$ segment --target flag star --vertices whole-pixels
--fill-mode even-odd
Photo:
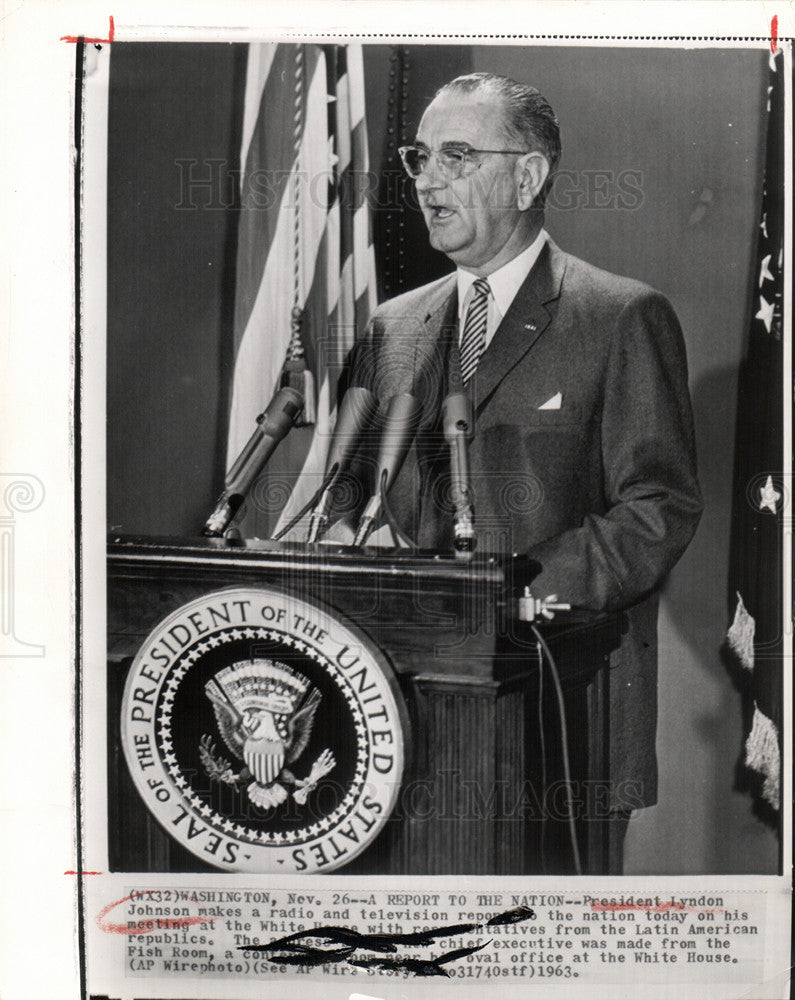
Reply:
[[[770,332],[773,318],[774,303],[769,303],[765,300],[764,296],[760,295],[760,308],[755,317],[756,319],[760,319],[764,324],[768,333]]]
[[[763,213],[762,220],[760,223],[760,228],[765,238],[768,238],[768,234],[766,224],[766,213]]]
[[[760,498],[759,507],[760,511],[766,509],[770,510],[771,513],[776,514],[776,503],[780,500],[782,495],[774,487],[771,474],[769,475],[764,485],[760,490]]]
[[[759,280],[759,287],[761,288],[765,280],[774,281],[774,277],[769,268],[769,264],[772,256],[768,254],[762,259]]]

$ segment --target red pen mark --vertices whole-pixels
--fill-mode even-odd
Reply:
[[[100,44],[105,43],[113,43],[115,32],[114,17],[109,15],[109,29],[107,38],[92,38],[81,36],[61,36],[60,40],[72,43],[78,42]]]
[[[771,52],[775,55],[777,49],[778,27],[778,19],[777,15],[773,15],[771,22],[771,41],[770,39]]]
[[[100,930],[106,933],[112,933],[133,936],[147,934],[157,930],[176,930],[200,923],[213,923],[215,918],[210,916],[188,916],[145,918],[137,922],[125,923],[112,923],[105,920],[109,913],[116,907],[133,899],[132,895],[128,896],[105,906],[96,917],[96,923]],[[161,890],[144,890],[135,894],[135,899],[148,893],[161,892]]]
[[[97,871],[81,871],[67,870],[63,873],[66,875],[80,875],[82,876],[87,875],[100,875],[104,873]]]

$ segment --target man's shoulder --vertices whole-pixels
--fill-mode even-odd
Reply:
[[[613,296],[624,299],[634,298],[638,295],[656,292],[651,286],[640,280],[609,271],[569,253],[564,253],[566,261],[565,283],[582,291],[592,291],[597,294]]]
[[[431,282],[388,299],[381,303],[373,312],[373,318],[380,319],[413,316],[421,312],[425,312],[437,305],[441,305],[455,289],[455,273],[453,272]]]
[[[666,301],[663,294],[642,280],[611,272],[573,255],[556,249],[565,260],[565,271],[561,292],[565,294],[577,295],[582,301],[590,300],[601,303],[608,307],[622,309],[631,302],[649,300]]]

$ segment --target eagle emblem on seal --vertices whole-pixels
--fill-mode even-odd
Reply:
[[[232,664],[217,673],[205,684],[205,694],[212,703],[219,733],[229,751],[245,765],[239,772],[235,772],[230,761],[217,755],[214,737],[206,733],[200,740],[199,753],[205,771],[212,780],[234,786],[245,784],[250,801],[264,810],[276,807],[288,797],[287,785],[293,786],[295,801],[304,805],[309,794],[336,765],[334,754],[326,748],[312,765],[306,779],[297,778],[287,766],[299,760],[308,745],[316,713],[323,696],[306,678],[286,665],[269,659],[252,659]]]

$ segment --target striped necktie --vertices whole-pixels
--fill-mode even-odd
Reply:
[[[462,379],[465,386],[470,381],[476,370],[485,346],[487,323],[488,301],[490,289],[487,279],[483,278],[478,278],[473,285],[475,293],[470,303],[460,344],[460,360]]]

